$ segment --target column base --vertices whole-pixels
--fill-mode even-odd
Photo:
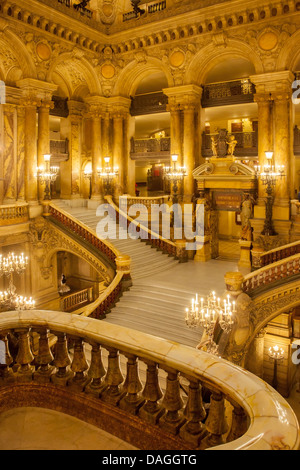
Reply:
[[[251,251],[252,241],[243,240],[239,240],[240,250],[240,259],[238,263],[238,267],[241,268],[245,268],[249,270],[250,273],[251,269]]]
[[[28,206],[29,218],[32,219],[33,219],[42,215],[43,211],[43,206],[37,201],[31,201]]]
[[[99,196],[99,197],[92,198],[87,201],[87,205],[88,209],[97,209],[99,205],[104,204],[105,202],[103,197]]]
[[[201,262],[205,262],[211,260],[211,252],[210,237],[208,236],[201,237],[197,236],[196,241],[197,245],[199,242],[200,246],[201,247],[197,249],[194,257],[194,261]]]

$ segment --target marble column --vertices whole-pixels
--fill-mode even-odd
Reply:
[[[82,115],[84,108],[84,104],[74,101],[70,100],[68,104],[69,106],[69,122],[70,126],[69,133],[70,158],[69,156],[70,174],[70,195],[71,199],[76,199],[80,198],[81,172],[81,137],[82,119]]]
[[[171,144],[170,149],[171,155],[175,154],[178,155],[178,165],[183,166],[182,148],[181,137],[181,111],[178,105],[174,104],[175,105],[169,105],[167,109],[170,113],[170,130]],[[172,159],[170,163],[172,167]]]
[[[92,158],[92,178],[91,182],[92,184],[92,194],[91,199],[95,201],[100,201],[101,197],[101,183],[100,179],[98,175],[98,169],[102,168],[101,141],[101,114],[95,110],[91,115],[92,123],[91,122],[92,128],[92,146],[91,150]]]
[[[25,167],[24,171],[25,183],[25,197],[27,202],[31,205],[38,205],[37,181],[36,174],[38,164],[37,157],[37,127],[36,120],[37,108],[40,104],[40,100],[32,99],[23,100],[23,105],[25,108],[25,140],[24,144],[25,152]]]
[[[266,162],[265,152],[273,149],[272,116],[272,107],[273,103],[270,94],[256,94],[254,99],[257,104],[258,110],[258,152],[259,164],[262,169]],[[259,180],[258,187],[258,208],[262,217],[264,217],[264,210],[265,206],[264,202],[265,194],[265,188],[263,184]]]
[[[25,110],[23,106],[18,106],[17,111],[17,199],[21,201],[25,201],[25,190],[24,183],[25,185],[24,176],[25,154],[25,146],[24,148],[25,142]]]
[[[38,134],[37,147],[38,165],[39,167],[44,165],[44,154],[50,154],[50,124],[49,126],[50,109],[54,109],[54,103],[50,100],[42,100],[39,108],[38,109]],[[39,184],[38,187],[39,199],[42,200],[44,196],[44,186]]]
[[[113,166],[118,168],[118,175],[116,179],[115,189],[114,194],[117,200],[124,192],[124,149],[123,145],[124,133],[124,126],[123,128],[124,121],[124,117],[123,113],[116,112],[113,116]]]
[[[291,89],[290,92],[276,93],[271,93],[274,101],[274,157],[275,165],[284,166],[285,170],[285,176],[277,180],[275,193],[274,210],[274,218],[289,220],[290,214],[290,186],[294,187],[291,180],[291,174],[290,169],[293,137],[291,135]]]
[[[184,122],[183,141],[183,165],[186,169],[187,176],[184,179],[184,202],[191,202],[194,192],[194,184],[195,186],[193,175],[192,173],[195,168],[195,106],[188,104],[183,107]]]
[[[4,204],[10,204],[16,202],[17,196],[17,185],[16,162],[16,136],[17,122],[16,107],[11,104],[2,104],[3,116],[2,115],[3,128],[2,132],[3,138],[3,148],[2,152],[4,188],[3,189],[4,201],[3,199]]]

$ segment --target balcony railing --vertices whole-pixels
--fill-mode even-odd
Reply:
[[[139,6],[143,12],[142,14],[144,15],[148,13],[148,14],[152,14],[163,10],[166,9],[166,0],[162,0],[164,1],[155,2],[148,4],[147,5],[143,4],[143,0]],[[130,11],[123,14],[123,22],[138,18],[140,15],[140,13],[134,11]]]
[[[19,203],[21,204],[0,205],[0,226],[4,226],[22,223],[29,221],[28,203]]]
[[[297,125],[296,127],[295,125],[294,130],[294,154],[298,156],[300,156],[300,130]]]
[[[256,130],[252,132],[232,132],[237,142],[235,150],[235,157],[253,157],[258,156],[258,134]],[[212,137],[218,137],[218,134],[208,134],[205,132],[203,132],[202,137],[202,157],[210,157],[213,155],[212,146]]]
[[[223,105],[238,104],[244,103],[253,102],[255,90],[254,86],[249,79],[241,79],[232,81],[209,84],[203,87],[202,103],[202,107],[223,106]]]
[[[63,296],[61,300],[60,301],[60,310],[67,312],[78,309],[82,304],[86,304],[93,301],[93,287],[89,287],[89,288],[74,292],[70,294]]]
[[[298,278],[300,275],[300,254],[299,253],[276,262],[273,262],[245,276],[243,284],[243,291],[249,295],[252,296],[264,289],[269,288],[273,285],[284,282],[288,282]],[[267,256],[275,256],[273,254]]]
[[[122,327],[62,312],[42,311],[0,312],[0,336],[5,348],[5,360],[0,369],[0,412],[14,406],[36,406],[58,410],[90,423],[130,443],[141,450],[202,450],[206,449],[233,450],[299,450],[299,424],[290,406],[274,389],[260,379],[241,368],[216,356],[185,346]],[[11,352],[9,348],[10,333],[17,341],[17,349]],[[50,348],[50,339],[55,338],[56,348]],[[33,344],[30,339],[33,331],[37,339]]]

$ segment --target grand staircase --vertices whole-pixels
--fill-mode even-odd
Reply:
[[[142,241],[133,239],[129,237],[125,238],[127,234],[122,227],[117,225],[118,238],[109,238],[115,234],[108,232],[108,240],[122,253],[131,256],[132,268],[131,276],[133,284],[129,291],[124,292],[120,300],[103,321],[120,325],[193,347],[200,343],[201,335],[200,329],[192,330],[187,327],[184,320],[185,309],[189,304],[194,293],[173,286],[170,277],[174,269],[180,264],[173,258],[156,250]],[[55,205],[61,208],[95,231],[101,218],[96,215],[96,210],[89,209],[85,206],[77,207],[72,207],[69,201],[61,200],[55,200]],[[165,274],[166,283],[162,284],[156,281],[156,276]]]

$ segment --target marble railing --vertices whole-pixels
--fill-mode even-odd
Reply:
[[[154,247],[170,255],[171,256],[178,257],[179,253],[177,249],[176,243],[173,242],[152,231],[147,227],[136,221],[120,208],[113,202],[112,196],[105,196],[106,201],[107,201],[111,208],[111,210],[115,212],[117,216],[117,220],[122,227],[125,228],[129,227],[131,224],[136,226],[136,230],[140,235],[140,239],[150,244]],[[181,245],[180,250],[181,252]]]
[[[151,208],[152,205],[159,205],[167,203],[169,196],[167,195],[152,197],[141,197],[126,195],[119,197],[119,203],[121,207],[125,207],[129,208],[133,205],[142,205],[146,207],[147,209]]]
[[[55,203],[51,203],[49,206],[49,215],[54,219],[64,226],[64,227],[72,232],[85,241],[89,245],[98,251],[109,259],[110,261],[115,262],[116,257],[121,254],[113,245],[106,240],[101,240],[96,233],[96,232],[62,209],[55,206]]]
[[[73,314],[88,316],[99,319],[103,319],[120,298],[124,290],[128,289],[131,285],[131,260],[129,256],[124,255],[106,240],[100,240],[96,232],[60,208],[56,207],[53,202],[48,206],[49,216],[56,220],[65,228],[83,240],[86,244],[88,250],[89,247],[95,252],[105,256],[108,260],[112,262],[116,273],[112,281],[106,289],[100,293],[97,299],[88,305],[73,311]]]
[[[10,409],[17,401],[19,406],[36,406],[58,410],[99,427],[141,449],[152,450],[186,450],[190,449],[243,450],[299,450],[299,426],[296,416],[286,401],[273,388],[257,377],[243,369],[214,355],[126,328],[62,312],[32,310],[0,313],[0,337],[6,349],[5,362],[0,368],[0,412]],[[17,347],[9,351],[9,335],[13,335]],[[50,348],[50,339],[56,338],[55,348]],[[31,334],[35,334],[35,342],[31,341]]]
[[[249,295],[253,295],[256,290],[261,289],[266,287],[270,287],[276,282],[284,281],[288,281],[292,278],[300,275],[300,254],[298,254],[284,258],[279,261],[269,264],[245,276],[243,282],[243,291]]]
[[[260,266],[262,267],[270,264],[274,262],[279,261],[294,255],[300,253],[300,241],[296,241],[298,242],[291,243],[263,253],[260,257]]]
[[[94,288],[90,287],[72,293],[67,295],[63,296],[60,301],[60,309],[65,312],[69,311],[74,310],[77,308],[79,308],[80,304],[85,304],[92,301],[93,299],[93,289]]]
[[[20,203],[18,204],[0,205],[0,226],[4,226],[27,222],[29,220],[28,203]]]

